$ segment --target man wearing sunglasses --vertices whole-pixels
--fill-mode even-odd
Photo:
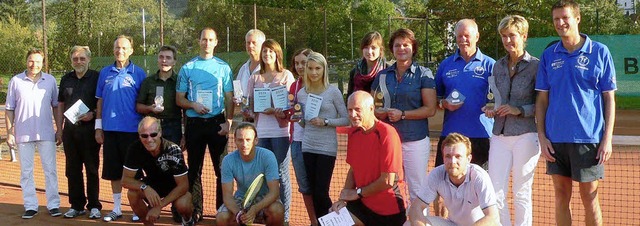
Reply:
[[[194,220],[192,219],[193,209],[188,179],[188,170],[180,147],[174,143],[162,137],[162,130],[160,120],[147,115],[139,124],[138,128],[139,138],[129,148],[123,169],[122,186],[128,189],[127,196],[134,212],[145,225],[153,225],[157,220],[163,207],[172,204],[182,217],[182,225],[194,225]],[[146,176],[140,180],[136,179],[137,170],[143,170]]]

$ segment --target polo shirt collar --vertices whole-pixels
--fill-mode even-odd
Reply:
[[[413,61],[412,61],[411,65],[408,69],[407,72],[409,72],[413,74],[415,74],[416,71],[418,66],[417,62]],[[388,69],[395,72],[397,68],[397,62],[395,63],[393,63]]]
[[[33,81],[25,74],[27,74],[26,70],[24,71],[22,71],[24,72],[20,74],[17,76],[22,77],[20,78],[24,80]],[[41,76],[39,80],[45,80],[45,76],[43,75],[46,73],[40,72],[40,76]]]
[[[486,57],[481,51],[480,49],[476,47],[476,52],[473,57],[472,57],[470,61],[483,61]],[[460,51],[458,48],[454,54],[454,59],[457,60],[459,59],[464,60],[464,58],[460,55]]]
[[[115,61],[112,65],[111,71],[118,72],[119,72],[124,69],[129,74],[134,74],[136,72],[135,69],[133,62],[130,60],[127,61],[129,62],[128,64],[125,68],[119,69],[116,67],[116,63]]]
[[[468,163],[466,171],[467,171],[465,175],[465,180],[458,186],[454,185],[451,181],[449,177],[448,173],[445,168],[445,178],[444,178],[450,185],[455,187],[459,187],[463,185],[471,180],[470,176],[471,170],[471,163]]]
[[[176,81],[177,81],[177,73],[176,75],[175,70],[172,69],[172,75],[167,79],[170,79]],[[159,70],[152,76],[157,80],[161,80],[160,77],[160,70]]]
[[[588,54],[592,53],[593,49],[593,45],[592,41],[586,34],[582,33],[580,33],[580,36],[585,38],[585,42],[583,44],[581,48],[576,51],[578,53],[588,53]],[[556,45],[554,49],[554,52],[559,53],[557,52],[568,53],[568,50],[563,46],[562,41],[559,41]]]

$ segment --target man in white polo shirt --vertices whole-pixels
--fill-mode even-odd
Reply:
[[[457,133],[450,133],[443,142],[443,154],[444,165],[438,166],[429,173],[427,180],[426,186],[418,193],[418,197],[411,201],[412,204],[409,210],[409,217],[412,225],[500,225],[494,190],[488,173],[479,166],[471,163],[471,143],[469,138]],[[434,201],[438,194],[444,199],[444,204],[449,211],[448,220],[437,216],[426,216],[423,212],[430,212],[424,210]]]

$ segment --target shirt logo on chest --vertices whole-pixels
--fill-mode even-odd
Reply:
[[[582,55],[578,57],[577,62],[576,68],[584,70],[588,70],[587,64],[588,66],[589,62],[589,58],[583,55]]]
[[[474,68],[474,74],[477,75],[482,75],[486,72],[485,71],[484,67],[480,66],[478,66]]]
[[[556,70],[563,67],[564,62],[565,61],[561,59],[558,59],[554,60],[551,64],[552,69],[555,70]]]
[[[456,69],[452,69],[454,70],[450,70],[445,73],[445,75],[447,78],[451,78],[456,77],[459,73],[460,72]]]

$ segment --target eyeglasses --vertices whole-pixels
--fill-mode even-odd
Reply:
[[[138,135],[142,138],[146,138],[145,139],[149,137],[149,136],[153,138],[157,137],[159,133],[155,132],[154,133],[148,134],[140,134]]]

